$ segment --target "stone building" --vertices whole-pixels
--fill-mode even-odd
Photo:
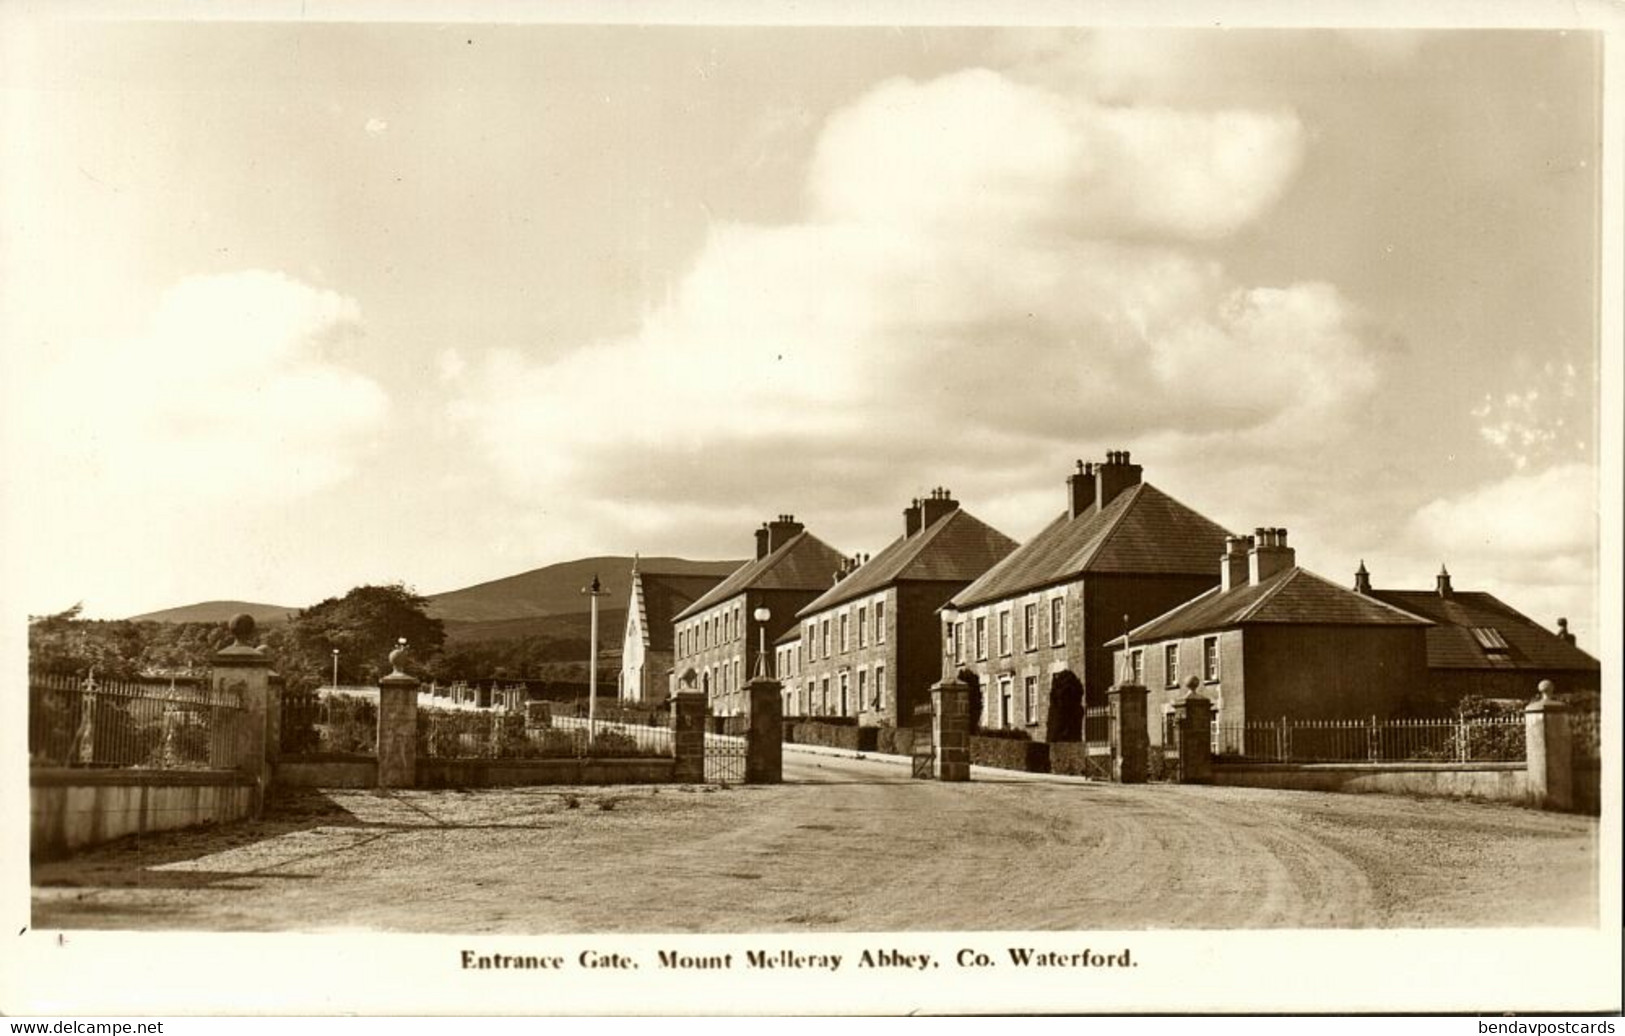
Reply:
[[[696,686],[706,693],[712,712],[718,715],[743,715],[749,710],[746,685],[755,672],[764,626],[755,619],[756,609],[766,608],[770,616],[765,625],[765,640],[769,645],[795,624],[797,612],[828,588],[831,576],[846,560],[840,553],[806,531],[791,515],[782,515],[756,530],[756,556],[674,617],[674,680],[693,669]]]
[[[1547,629],[1485,591],[1455,591],[1449,572],[1442,567],[1433,590],[1374,590],[1363,561],[1355,575],[1355,590],[1432,621],[1427,633],[1428,705],[1431,712],[1450,713],[1465,696],[1523,701],[1532,698],[1540,681],[1550,679],[1560,693],[1600,692],[1600,662],[1576,646],[1565,619],[1558,618],[1556,632]]]
[[[1220,585],[1112,641],[1119,680],[1147,687],[1148,730],[1153,744],[1162,744],[1163,720],[1194,675],[1201,694],[1214,704],[1214,725],[1234,730],[1245,722],[1278,720],[1349,720],[1412,714],[1426,684],[1426,638],[1431,622],[1373,597],[1351,591],[1297,566],[1284,529],[1260,528],[1250,538],[1229,537],[1219,561]],[[1226,749],[1216,732],[1217,750]]]
[[[781,683],[782,705],[782,714],[787,717],[810,715],[807,711],[807,698],[804,692],[804,681],[801,628],[799,624],[790,628],[775,641],[773,676]]]
[[[1142,479],[1142,470],[1125,451],[1113,451],[1099,465],[1080,462],[1066,482],[1066,509],[1041,531],[952,598],[941,614],[941,674],[970,682],[983,692],[979,721],[983,727],[1021,729],[1044,739],[1052,691],[1083,692],[1087,706],[1104,705],[1113,676],[1109,639],[1204,592],[1219,582],[1212,560],[1223,553],[1227,531]]]
[[[904,509],[904,533],[876,555],[843,566],[832,587],[798,613],[800,635],[794,677],[809,715],[855,717],[862,726],[907,726],[914,706],[929,700],[929,689],[940,677],[940,627],[937,613],[946,601],[1015,549],[1015,541],[966,512],[946,489],[939,488]]]
[[[641,571],[635,560],[623,639],[622,664],[619,681],[619,698],[626,702],[654,706],[665,702],[672,691],[671,672],[675,663],[673,622],[675,615],[717,586],[725,578],[721,575],[669,573]]]

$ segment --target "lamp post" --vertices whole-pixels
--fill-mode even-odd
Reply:
[[[590,586],[581,591],[591,598],[590,616],[590,633],[591,657],[589,663],[589,704],[588,715],[589,722],[588,735],[589,745],[595,738],[598,643],[598,599],[609,592],[603,588],[596,572]]]
[[[759,625],[759,643],[758,656],[755,674],[756,678],[765,678],[769,675],[766,670],[766,659],[765,638],[766,624],[771,618],[771,611],[764,606],[756,608],[753,613],[753,617]]]
[[[332,686],[336,692],[338,677],[338,669],[339,649],[335,648],[331,651],[333,667],[332,670]]]

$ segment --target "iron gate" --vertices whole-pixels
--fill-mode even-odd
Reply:
[[[739,784],[745,781],[749,716],[716,717],[707,715],[704,754],[704,773],[706,783],[725,784]]]
[[[934,779],[934,767],[933,707],[928,703],[916,707],[913,713],[912,766],[912,777],[919,779]]]

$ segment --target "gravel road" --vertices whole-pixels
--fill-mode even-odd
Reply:
[[[916,781],[895,764],[786,752],[786,784],[768,787],[523,788],[480,791],[310,792],[285,797],[259,822],[124,841],[33,868],[33,923],[36,928],[478,932],[838,931],[1594,925],[1597,912],[1597,821],[1496,805],[1252,789],[1118,785],[985,773],[967,785]]]

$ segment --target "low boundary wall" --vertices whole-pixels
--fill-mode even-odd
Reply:
[[[30,770],[31,856],[45,858],[129,836],[239,820],[254,815],[258,790],[255,778],[239,771],[172,771],[123,769],[39,768]]]
[[[1523,762],[1454,763],[1212,763],[1211,782],[1216,785],[1338,792],[1407,794],[1416,796],[1501,801],[1524,805],[1531,803],[1526,766]]]
[[[284,787],[330,788],[352,789],[375,788],[378,784],[378,762],[376,756],[368,754],[324,753],[280,758],[273,763],[273,784]]]
[[[416,786],[420,788],[458,788],[557,785],[597,785],[676,783],[676,759],[655,757],[633,758],[513,760],[489,759],[437,759],[420,757],[416,764]]]

